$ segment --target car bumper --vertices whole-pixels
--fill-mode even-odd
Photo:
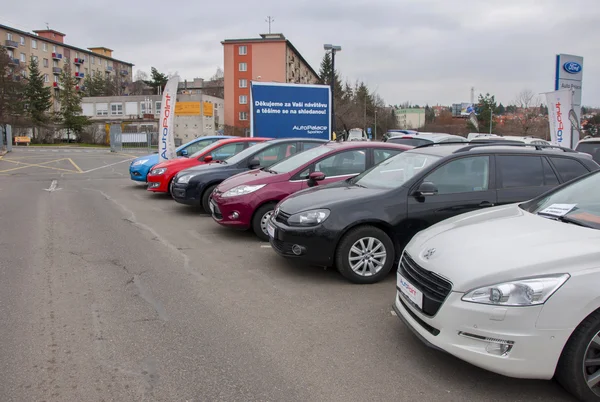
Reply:
[[[198,206],[201,204],[200,193],[199,189],[196,185],[192,184],[183,184],[173,183],[171,194],[173,199],[177,202],[182,204],[194,206]]]
[[[130,166],[129,170],[130,176],[131,179],[135,181],[142,182],[146,182],[148,173],[150,169],[142,165],[139,166]]]
[[[405,324],[427,345],[442,350],[478,367],[509,377],[547,380],[552,378],[564,345],[573,330],[541,330],[536,328],[535,323],[544,306],[502,308],[497,306],[476,304],[461,301],[462,293],[451,292],[435,316],[431,317],[426,316],[401,293],[397,287],[394,309]],[[513,341],[512,348],[504,356],[498,350],[500,341]]]
[[[310,264],[322,266],[332,266],[334,263],[334,257],[336,246],[336,239],[333,232],[321,225],[313,227],[291,227],[272,219],[271,218],[270,223],[275,229],[274,236],[269,236],[269,240],[273,250],[283,257],[300,259]]]
[[[218,197],[211,197],[211,214],[214,220],[221,225],[241,230],[246,230],[250,228],[253,214],[255,210],[255,199],[251,196],[244,196],[242,201],[241,197],[227,198]]]
[[[164,193],[168,192],[168,181],[164,180],[158,180],[158,178],[150,176],[148,176],[147,181],[147,190],[153,192],[159,192]]]

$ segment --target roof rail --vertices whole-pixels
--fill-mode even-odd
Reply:
[[[534,147],[536,150],[541,151],[545,149],[558,149],[568,153],[578,153],[570,148],[566,148],[554,145],[529,144],[521,143],[515,143],[504,140],[504,141],[485,143],[474,144],[468,145],[455,151],[454,153],[466,152],[472,149],[493,146],[498,146],[521,147]]]
[[[415,147],[414,149],[421,148],[429,147],[433,146],[450,145],[458,145],[463,144],[461,145],[468,144],[468,142],[466,141],[454,141],[450,142],[446,142],[436,143],[433,142],[420,145]]]

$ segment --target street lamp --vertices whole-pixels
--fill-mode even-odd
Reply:
[[[335,56],[336,52],[342,50],[341,46],[329,44],[324,44],[324,50],[330,51],[331,55],[332,63],[332,68],[330,80],[331,94],[332,101],[331,104],[331,134],[332,136],[336,129],[335,110]]]

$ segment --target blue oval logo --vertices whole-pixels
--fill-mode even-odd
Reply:
[[[582,71],[582,67],[579,63],[571,61],[572,62],[566,62],[563,66],[564,70],[567,72],[571,74],[576,74],[581,72]]]

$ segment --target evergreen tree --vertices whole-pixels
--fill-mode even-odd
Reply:
[[[488,93],[484,96],[479,94],[478,104],[476,107],[478,123],[479,123],[479,130],[482,132],[488,132],[490,129],[490,120],[492,120],[492,132],[494,125],[492,116],[497,114],[496,110],[497,106],[494,96]],[[469,120],[467,120],[467,125],[470,130],[475,130],[475,128]]]
[[[22,67],[15,63],[13,59],[9,55],[5,48],[0,46],[0,124],[5,128],[6,124],[11,124],[13,120],[23,115],[24,105],[23,93],[25,88],[25,82],[22,73]]]
[[[324,85],[331,85],[331,79],[333,63],[332,62],[331,54],[329,52],[325,53],[325,54],[321,63],[319,74],[320,83]],[[344,95],[343,87],[337,70],[334,75],[335,84],[333,89],[335,93],[336,99],[342,99]]]
[[[499,115],[503,115],[506,111],[506,110],[502,103],[500,103],[497,108],[496,110],[496,114]]]
[[[27,110],[27,114],[33,126],[33,139],[36,140],[36,127],[46,124],[48,122],[49,118],[47,114],[52,105],[52,99],[51,88],[44,85],[44,78],[40,72],[38,62],[32,56],[29,66],[29,77],[25,89],[25,101],[28,106]]]
[[[425,122],[428,123],[433,123],[435,119],[435,110],[427,105],[425,107]]]
[[[81,104],[81,95],[76,89],[76,81],[72,73],[70,66],[69,59],[65,59],[65,67],[62,72],[59,79],[59,92],[60,110],[58,114],[58,118],[63,127],[67,130],[67,138],[69,142],[71,132],[72,133],[79,135],[85,127],[91,123],[87,117],[81,115],[82,111]]]
[[[155,67],[151,67],[151,79],[145,83],[155,89],[155,90],[158,95],[158,87],[162,91],[166,85],[168,81],[168,76],[164,74],[159,72]]]
[[[543,116],[547,116],[548,114],[548,107],[546,105],[542,104],[540,104],[540,112]],[[583,112],[582,113],[583,115]]]

